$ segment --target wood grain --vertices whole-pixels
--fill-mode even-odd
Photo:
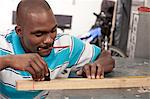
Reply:
[[[25,80],[17,81],[16,84],[17,84],[16,86],[17,90],[52,90],[69,89],[87,89],[104,88],[121,88],[138,87],[150,87],[150,77],[125,77],[123,78],[112,78],[96,79],[79,78],[57,79],[49,81],[38,81],[40,82]]]

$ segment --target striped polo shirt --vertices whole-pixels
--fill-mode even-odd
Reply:
[[[94,45],[92,45],[88,43],[86,43],[75,37],[71,36],[67,34],[57,34],[57,36],[55,39],[54,47],[55,46],[69,46],[66,48],[62,48],[52,49],[52,50],[49,56],[45,57],[42,57],[47,64],[50,72],[50,77],[51,79],[62,78],[68,78],[70,72],[83,66],[87,63],[92,62],[96,59],[99,54],[100,54],[101,50],[100,48]],[[44,98],[47,94],[49,92],[45,91],[30,91],[32,90],[26,91],[17,91],[16,88],[16,80],[25,80],[32,79],[31,75],[27,72],[23,71],[15,70],[12,68],[7,68],[5,69],[0,71],[0,98],[10,98],[14,99],[19,98],[26,98],[30,99],[35,98]],[[6,35],[2,34],[0,34],[0,57],[6,55],[10,54],[14,55],[21,54],[25,54],[25,52],[20,42],[20,39],[14,30],[12,32]]]

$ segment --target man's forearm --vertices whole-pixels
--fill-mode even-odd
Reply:
[[[0,56],[0,71],[7,67],[9,66],[7,65],[9,61],[8,60],[7,56]]]

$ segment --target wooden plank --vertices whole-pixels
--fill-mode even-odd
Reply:
[[[96,79],[79,78],[57,79],[49,81],[38,81],[40,82],[25,80],[17,81],[16,89],[19,90],[52,90],[69,89],[87,89],[104,88],[121,88],[138,87],[150,87],[150,77],[125,77],[123,78],[112,78]]]

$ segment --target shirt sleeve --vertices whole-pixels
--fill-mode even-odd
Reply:
[[[71,47],[72,46],[70,51],[69,62],[69,66],[67,67],[79,67],[83,66],[88,63],[90,62],[94,62],[99,55],[100,55],[101,51],[101,49],[95,45],[90,44],[86,42],[84,42],[81,40],[75,37],[71,37],[71,45],[72,43]]]

